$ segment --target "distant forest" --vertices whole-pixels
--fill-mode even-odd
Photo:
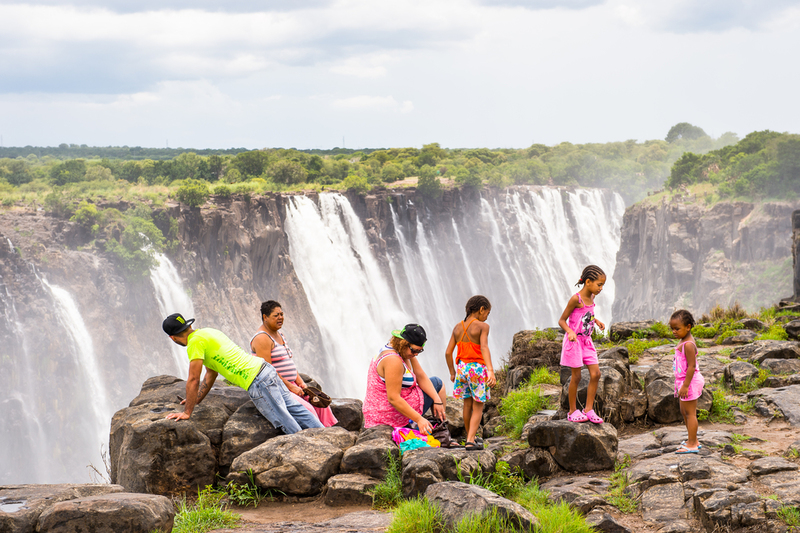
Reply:
[[[121,195],[120,188],[135,186],[142,196],[162,196],[183,186],[220,195],[323,188],[364,190],[416,176],[421,193],[432,196],[440,195],[442,186],[483,187],[503,187],[514,184],[567,185],[608,188],[620,193],[628,205],[642,199],[651,191],[704,181],[716,183],[721,195],[781,195],[788,191],[800,192],[800,136],[766,131],[752,133],[741,140],[731,132],[714,139],[698,127],[684,122],[672,127],[663,140],[579,144],[563,143],[553,146],[538,144],[522,149],[443,149],[437,142],[418,148],[302,150],[291,148],[200,150],[171,148],[109,147],[63,144],[57,147],[0,147],[0,192],[5,206],[57,190],[60,196],[73,199]]]
[[[686,184],[710,183],[714,185],[720,197],[756,197],[787,198],[796,197],[800,192],[800,135],[779,133],[766,130],[749,134],[736,144],[708,152],[702,155],[690,152],[683,154],[673,166],[667,186],[673,188]]]

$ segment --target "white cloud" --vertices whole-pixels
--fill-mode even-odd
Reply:
[[[330,67],[330,71],[336,74],[361,78],[378,78],[386,76],[388,71],[385,65],[390,59],[390,54],[376,54],[347,58],[334,64]]]
[[[359,109],[382,110],[396,111],[402,113],[410,113],[415,108],[411,101],[407,100],[399,102],[392,96],[377,96],[361,95],[352,97],[334,100],[332,104],[335,108],[350,109]]]

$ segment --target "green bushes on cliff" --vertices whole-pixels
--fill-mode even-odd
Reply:
[[[753,132],[737,143],[701,155],[690,152],[684,153],[673,165],[666,185],[670,187],[707,182],[716,186],[720,198],[755,196],[759,197],[778,198],[800,194],[800,135],[781,133],[766,130],[759,132]]]
[[[180,186],[176,192],[176,197],[180,202],[192,207],[197,207],[205,203],[209,197],[210,193],[207,183],[200,180],[190,179],[186,179]]]

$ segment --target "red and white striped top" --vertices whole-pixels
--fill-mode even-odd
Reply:
[[[288,346],[282,332],[278,332],[283,342],[281,345],[268,333],[264,331],[259,331],[251,338],[250,345],[252,353],[256,354],[252,347],[252,342],[259,334],[265,334],[273,340],[274,345],[271,352],[271,364],[282,378],[291,383],[297,379],[297,369],[292,359],[293,355],[291,350]]]

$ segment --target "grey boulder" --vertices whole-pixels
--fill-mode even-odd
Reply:
[[[574,423],[566,420],[551,420],[535,424],[528,435],[528,442],[531,447],[549,448],[555,460],[561,468],[573,472],[585,472],[609,469],[613,467],[617,456],[618,441],[616,428],[609,424]]]
[[[483,517],[490,513],[495,513],[512,524],[517,529],[525,531],[531,530],[538,526],[538,520],[532,513],[517,503],[502,497],[487,489],[476,485],[450,481],[435,484],[428,486],[425,492],[425,497],[440,509],[447,523],[451,527],[455,526],[460,520],[468,516]]]
[[[144,494],[117,493],[113,494],[99,495],[59,502],[50,506],[40,515],[36,531],[46,531],[52,533],[76,533],[87,531],[94,533],[150,533],[155,530],[168,532],[172,529],[175,512],[174,504],[164,496]]]

